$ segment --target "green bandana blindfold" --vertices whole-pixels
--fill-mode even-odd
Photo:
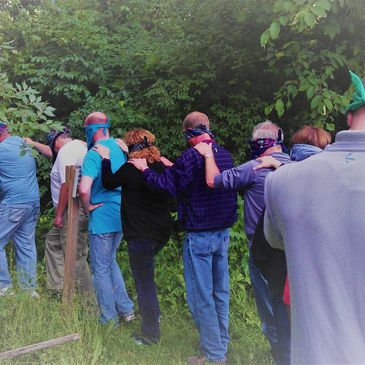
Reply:
[[[352,96],[352,99],[349,105],[346,110],[346,112],[354,111],[365,105],[365,88],[363,83],[361,79],[354,73],[350,71],[349,71],[355,90]]]

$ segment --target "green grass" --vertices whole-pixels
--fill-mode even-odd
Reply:
[[[68,313],[59,301],[51,298],[41,291],[41,299],[33,299],[23,294],[6,297],[0,297],[0,352],[9,350],[77,332],[81,334],[81,341],[71,342],[58,347],[38,351],[34,353],[20,356],[11,360],[0,360],[0,364],[17,364],[100,365],[186,365],[187,356],[198,354],[198,335],[187,309],[183,307],[180,313],[172,313],[168,308],[162,309],[161,328],[162,336],[160,344],[147,347],[134,344],[131,335],[139,328],[139,321],[129,325],[121,325],[118,329],[111,326],[102,327],[98,324],[95,310],[79,302],[75,303],[74,310]],[[231,343],[228,356],[230,365],[245,364],[271,364],[268,347],[258,327],[253,305],[249,301],[247,313],[252,313],[244,318],[236,318],[234,313],[231,313],[230,331],[231,335]]]

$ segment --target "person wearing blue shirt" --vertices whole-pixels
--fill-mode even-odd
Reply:
[[[35,161],[30,151],[25,148],[24,140],[20,137],[10,135],[6,123],[0,122],[0,188],[1,192],[0,197],[0,296],[12,293],[12,281],[9,273],[5,247],[10,240],[12,240],[15,248],[18,279],[20,289],[29,292],[32,297],[39,297],[35,290],[36,286],[36,276],[37,256],[35,242],[35,228],[39,213],[40,202],[39,199],[39,189],[36,174],[36,166]]]
[[[134,319],[133,303],[128,296],[122,274],[116,259],[116,253],[120,244],[122,233],[120,214],[121,204],[121,188],[111,189],[104,189],[102,182],[102,159],[98,153],[90,148],[95,144],[100,144],[109,148],[110,154],[111,167],[113,172],[119,169],[126,161],[126,156],[117,143],[109,134],[109,121],[106,115],[100,112],[95,112],[86,117],[84,126],[87,137],[87,146],[89,150],[86,155],[82,167],[82,175],[79,188],[80,199],[85,211],[90,214],[89,224],[90,262],[93,282],[100,310],[100,322],[105,323],[113,321],[117,324],[119,319],[126,321]]]

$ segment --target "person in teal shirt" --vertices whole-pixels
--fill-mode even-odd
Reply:
[[[117,324],[120,319],[127,321],[134,318],[133,303],[130,299],[126,290],[124,280],[116,259],[116,253],[119,247],[122,235],[122,231],[120,215],[121,203],[121,192],[120,188],[110,190],[103,187],[102,182],[102,159],[98,153],[90,148],[95,144],[101,144],[109,148],[111,164],[113,172],[119,169],[126,161],[126,156],[117,143],[109,134],[109,119],[104,113],[95,112],[86,117],[84,126],[87,138],[88,152],[85,157],[82,167],[82,175],[79,188],[80,199],[86,213],[90,214],[89,226],[90,259],[92,278],[100,310],[100,323],[106,323],[113,321]]]

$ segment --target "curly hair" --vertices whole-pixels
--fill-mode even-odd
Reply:
[[[150,144],[154,143],[156,139],[154,135],[150,132],[144,129],[135,129],[130,131],[129,131],[124,135],[123,139],[128,146],[134,144],[144,143],[146,138],[148,143]],[[152,145],[151,146],[135,152],[129,153],[129,158],[145,158],[149,164],[150,164],[156,161],[160,161],[161,156],[159,150],[156,146]]]

